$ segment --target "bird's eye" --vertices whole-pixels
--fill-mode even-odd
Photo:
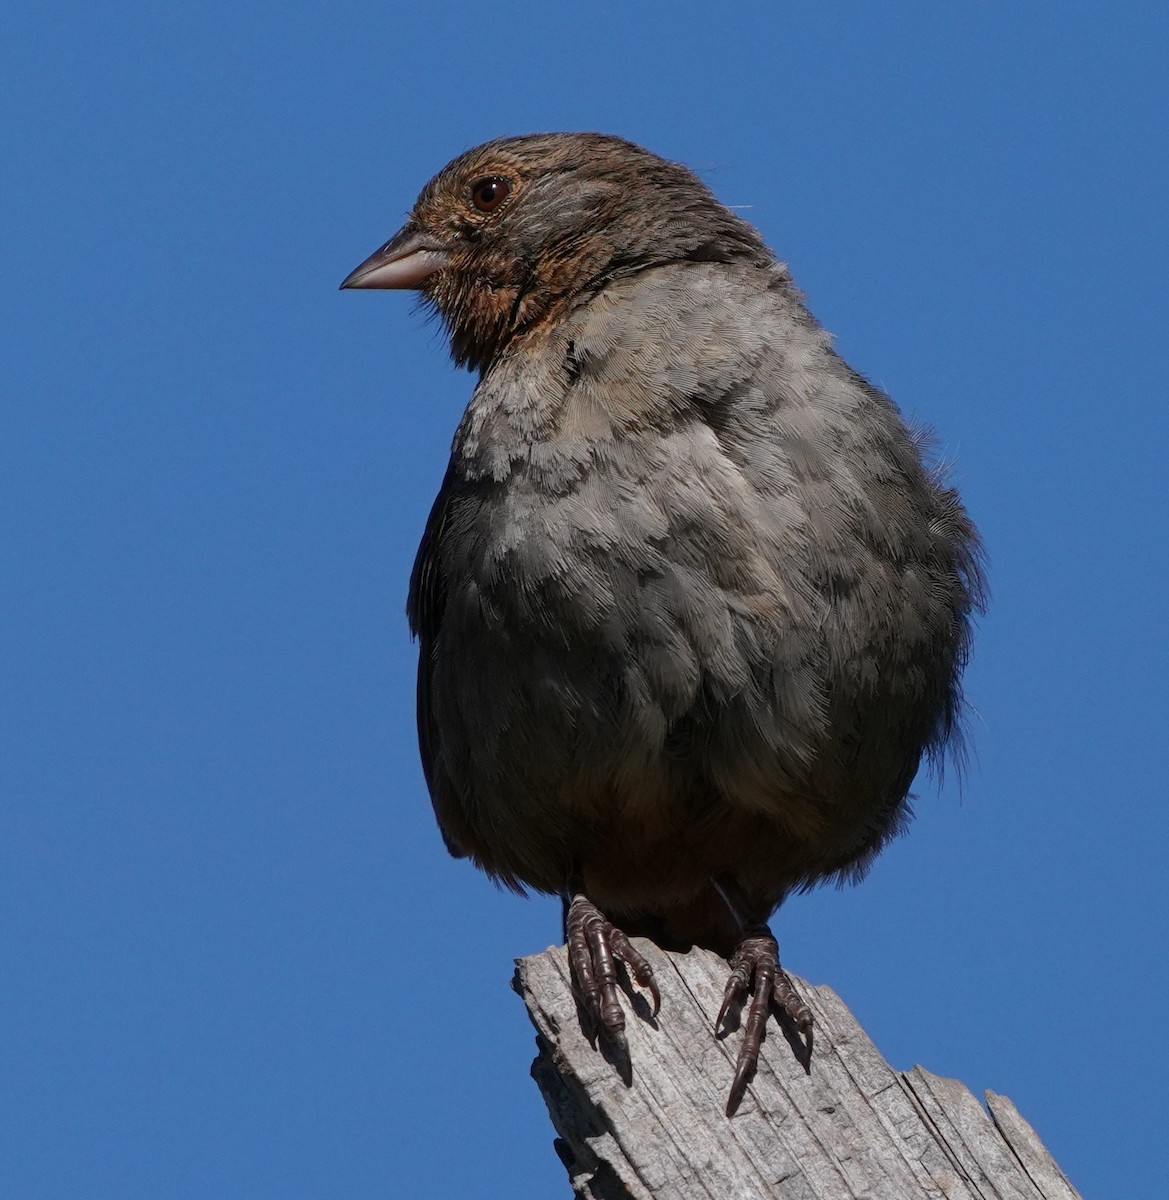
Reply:
[[[477,181],[472,186],[471,196],[473,205],[480,213],[491,213],[498,210],[510,193],[511,187],[505,179],[496,176],[492,176]]]

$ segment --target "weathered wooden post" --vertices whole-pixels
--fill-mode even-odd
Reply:
[[[734,1049],[711,1034],[726,975],[725,961],[706,951],[672,954],[650,946],[663,1001],[657,1022],[636,1001],[627,1021],[631,1073],[596,1050],[582,1033],[563,946],[518,961],[514,986],[524,1000],[537,1031],[538,1056],[531,1070],[545,1098],[558,1135],[557,1147],[577,1194],[590,1200],[789,1200],[1080,1200],[1077,1193],[1009,1099],[987,1092],[988,1112],[962,1083],[933,1075],[919,1066],[901,1073],[888,1065],[839,998],[828,988],[798,983],[816,1020],[815,1056],[807,1073],[778,1026],[771,1025],[757,1074],[733,1120],[724,1115],[727,1088],[733,1073]]]

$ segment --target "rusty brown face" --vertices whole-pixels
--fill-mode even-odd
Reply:
[[[440,313],[450,333],[452,354],[458,363],[483,369],[517,332],[596,291],[605,281],[658,262],[704,256],[704,249],[716,245],[755,257],[770,257],[754,230],[719,204],[695,174],[618,138],[597,134],[535,135],[489,142],[455,159],[426,185],[401,230],[345,278],[342,288],[416,289]],[[663,203],[674,213],[673,220],[661,221]]]

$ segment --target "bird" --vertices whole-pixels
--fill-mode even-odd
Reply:
[[[343,289],[413,289],[444,326],[454,362],[477,375],[411,574],[407,613],[419,646],[416,720],[425,779],[445,844],[507,888],[561,896],[571,975],[590,1031],[628,1053],[619,988],[633,980],[661,1004],[651,958],[633,936],[670,948],[702,945],[730,959],[718,1030],[737,1003],[747,1012],[726,1107],[733,1115],[755,1070],[770,1014],[796,1028],[811,1064],[813,1016],[784,969],[769,921],[786,897],[826,881],[855,882],[911,817],[910,787],[922,764],[961,750],[963,670],[986,592],[979,535],[921,429],[839,355],[791,276],[754,226],[720,202],[694,171],[622,138],[596,132],[499,137],[460,154],[426,184],[400,230],[344,279]]]

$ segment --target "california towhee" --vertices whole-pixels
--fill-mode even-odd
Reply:
[[[611,1042],[624,1043],[615,958],[658,999],[651,965],[626,935],[644,934],[664,945],[703,944],[732,958],[723,1011],[751,990],[746,1025],[727,1109],[733,1111],[754,1068],[772,1001],[812,1040],[811,1016],[781,968],[767,920],[788,894],[826,879],[856,880],[909,816],[906,794],[924,756],[938,756],[957,735],[961,674],[981,593],[978,537],[955,492],[944,484],[891,400],[843,362],[757,230],[718,202],[693,172],[614,136],[551,134],[495,140],[459,156],[426,185],[402,230],[346,278],[343,288],[415,288],[444,319],[455,361],[479,373],[414,565],[407,612],[420,644],[417,720],[426,779],[446,844],[509,887],[563,895],[571,966],[590,1018]]]

